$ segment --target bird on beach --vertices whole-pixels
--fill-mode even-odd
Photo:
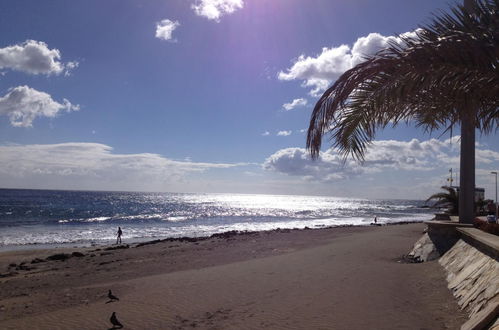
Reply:
[[[107,302],[106,303],[114,302],[115,301],[119,301],[119,298],[114,295],[113,295],[111,290],[109,290],[108,293],[108,298],[111,299]]]
[[[116,316],[116,312],[113,312],[111,318],[110,316],[110,321],[114,327],[110,329],[119,329],[123,328],[123,326],[118,320]]]

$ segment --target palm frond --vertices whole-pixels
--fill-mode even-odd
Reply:
[[[459,206],[459,197],[457,191],[453,187],[443,186],[440,188],[446,191],[445,192],[437,193],[430,196],[426,201],[427,203],[430,201],[435,200],[431,207],[444,207],[448,208],[448,212],[451,214],[458,214]]]
[[[345,156],[351,155],[355,158],[362,160],[369,143],[374,139],[376,131],[390,125],[396,125],[400,122],[413,122],[428,132],[442,128],[450,130],[463,120],[473,120],[477,129],[486,134],[497,130],[499,126],[499,24],[498,0],[479,0],[472,16],[461,6],[453,8],[450,14],[442,13],[434,18],[431,24],[416,31],[417,37],[401,36],[402,44],[392,42],[388,47],[346,72],[324,93],[315,106],[311,116],[307,137],[307,146],[314,158],[318,156],[324,134],[329,134],[333,145]]]

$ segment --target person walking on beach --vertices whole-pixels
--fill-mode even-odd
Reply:
[[[122,231],[121,227],[118,227],[117,236],[117,240],[116,244],[121,244],[122,242],[121,235],[122,237]]]

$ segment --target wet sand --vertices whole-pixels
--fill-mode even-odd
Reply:
[[[378,227],[350,227],[313,230],[281,230],[233,235],[227,234],[205,239],[167,240],[144,245],[133,244],[126,248],[107,247],[83,249],[16,251],[0,253],[0,329],[107,329],[112,327],[109,319],[113,311],[126,329],[434,329],[458,329],[466,318],[447,288],[444,271],[437,262],[413,264],[403,262],[402,256],[409,251],[424,229],[423,223]],[[108,303],[107,292],[109,288],[121,300]],[[57,253],[62,260],[46,260]]]

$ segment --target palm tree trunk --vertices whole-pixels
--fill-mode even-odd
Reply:
[[[459,223],[472,223],[474,219],[475,177],[475,130],[474,115],[469,115],[467,116],[463,116],[461,123],[461,136],[460,159],[460,178],[459,201]],[[464,0],[464,6],[468,11],[472,11],[475,0]],[[463,114],[468,112],[469,109],[464,109]]]
[[[475,133],[474,116],[469,116],[461,122],[461,137],[460,160],[460,178],[459,201],[459,223],[472,223],[474,219],[475,177]]]

